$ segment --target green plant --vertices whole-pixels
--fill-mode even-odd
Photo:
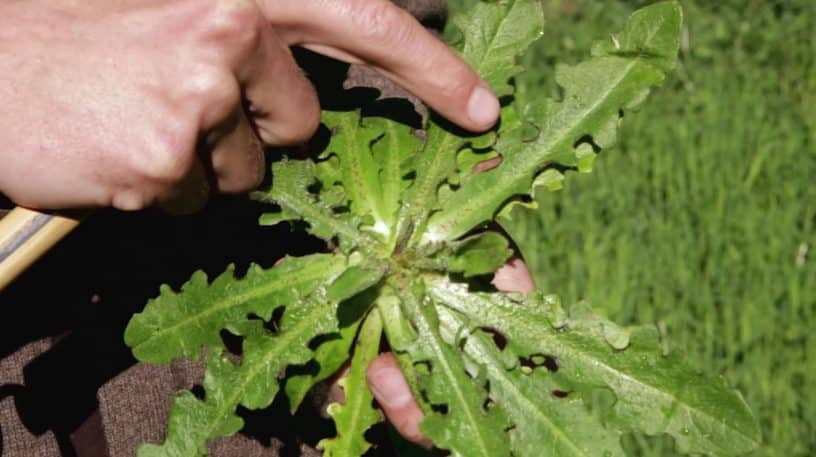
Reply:
[[[196,456],[205,454],[209,440],[236,433],[244,424],[235,413],[239,405],[251,409],[266,408],[278,394],[280,374],[287,373],[283,389],[293,410],[299,406],[309,389],[351,359],[350,374],[342,381],[347,403],[330,407],[338,436],[320,442],[327,456],[361,456],[370,446],[363,433],[379,419],[363,374],[385,335],[426,415],[421,429],[438,446],[461,456],[623,455],[619,435],[632,430],[671,434],[681,452],[734,455],[752,450],[759,442],[758,426],[741,397],[721,380],[706,379],[693,372],[677,355],[666,353],[654,327],[621,328],[579,304],[565,310],[556,296],[535,293],[528,297],[475,291],[471,278],[490,273],[511,256],[507,238],[482,228],[517,204],[529,204],[529,194],[539,185],[553,190],[562,186],[566,169],[589,171],[597,151],[612,146],[624,109],[635,108],[675,64],[682,18],[677,2],[660,3],[633,13],[622,33],[593,47],[593,58],[574,67],[558,66],[555,76],[564,93],[561,99],[522,104],[510,83],[520,70],[515,58],[541,34],[542,12],[536,0],[519,0],[500,3],[480,3],[456,22],[462,33],[461,53],[505,101],[500,126],[489,134],[474,136],[457,131],[432,116],[425,127],[425,142],[418,141],[409,127],[380,117],[363,117],[357,112],[326,112],[323,120],[333,133],[330,144],[316,160],[283,159],[272,164],[272,182],[255,196],[280,208],[262,217],[262,224],[305,221],[309,232],[338,246],[336,253],[290,258],[270,270],[252,267],[244,277],[236,280],[232,268],[211,282],[200,272],[178,293],[166,288],[128,326],[125,339],[142,362],[165,363],[180,357],[195,358],[208,349],[203,401],[184,391],[174,399],[166,442],[141,447],[140,456]],[[228,355],[219,333],[224,329],[243,339],[240,361]],[[587,407],[598,389],[613,393],[615,403],[605,408]],[[476,163],[499,158],[501,164],[484,173],[473,172]],[[294,373],[286,368],[305,365],[314,369]]]

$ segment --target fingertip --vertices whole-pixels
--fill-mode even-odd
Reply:
[[[495,272],[492,283],[499,291],[506,292],[515,292],[528,294],[535,290],[535,285],[531,274],[524,261],[519,258],[513,258],[508,261]]]
[[[395,358],[390,354],[382,354],[372,361],[367,370],[366,375],[367,380],[377,401],[385,408],[402,408],[414,401],[411,392]]]
[[[500,104],[498,99],[491,90],[482,85],[477,85],[472,91],[469,97],[467,105],[467,114],[475,130],[480,131],[486,130],[492,127],[497,122],[500,112]]]
[[[396,359],[393,354],[385,353],[373,360],[367,369],[366,376],[370,388],[375,398],[386,416],[401,436],[410,441],[426,448],[431,448],[433,444],[420,430],[420,424],[424,418],[424,414],[413,396]]]

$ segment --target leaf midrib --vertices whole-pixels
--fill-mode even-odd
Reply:
[[[221,300],[215,301],[213,306],[207,308],[202,312],[190,316],[170,326],[164,328],[152,334],[145,342],[162,336],[169,333],[173,333],[180,328],[195,322],[199,322],[210,315],[233,307],[242,305],[248,301],[267,295],[271,295],[286,289],[296,288],[300,285],[313,281],[319,280],[326,277],[326,266],[316,263],[308,266],[313,268],[311,268],[300,271],[298,278],[294,284],[283,282],[285,278],[280,278],[273,282],[248,290],[244,294],[228,296]],[[311,275],[304,273],[309,271]],[[272,305],[278,307],[283,305]]]
[[[626,77],[628,77],[635,65],[645,61],[640,57],[634,57],[624,69],[620,77],[615,80],[614,84],[610,84],[603,93],[603,96],[598,98],[594,103],[590,105],[578,116],[573,118],[579,120],[571,125],[558,130],[559,135],[554,135],[547,138],[557,137],[557,140],[549,141],[545,147],[539,143],[533,143],[538,147],[552,151],[553,146],[562,142],[571,135],[570,134],[580,126],[583,120],[593,113],[599,107],[605,103],[610,95]],[[504,193],[515,184],[516,179],[520,179],[526,175],[519,174],[508,179],[501,179],[501,173],[502,167],[501,165],[494,170],[499,176],[497,184],[501,188],[495,193]],[[444,225],[441,221],[454,219],[454,215],[468,208],[469,205],[465,204],[458,207],[458,211],[440,212],[435,226]],[[534,165],[526,164],[522,168],[526,170],[529,169],[531,173],[535,172],[535,165],[540,161],[536,159]],[[657,26],[648,37],[647,42],[651,42],[659,29]],[[522,155],[530,157],[531,162],[533,157],[538,157],[540,154],[522,154],[523,150],[517,155]],[[424,234],[435,232],[429,228]],[[473,199],[471,201],[478,202],[480,199]],[[507,195],[506,198],[512,197],[512,195]],[[462,192],[462,189],[456,192]],[[428,241],[426,238],[422,241]],[[505,166],[505,170],[509,169]]]
[[[641,386],[650,391],[656,392],[656,396],[665,398],[669,402],[681,405],[689,412],[693,412],[704,418],[707,423],[725,427],[744,439],[749,443],[757,444],[757,441],[736,428],[728,426],[728,421],[720,421],[715,417],[703,410],[688,403],[675,395],[649,383],[642,381],[635,377],[629,375],[611,366],[598,359],[585,354],[581,351],[568,344],[561,341],[558,341],[554,344],[569,348],[571,357],[581,358],[584,362],[584,366],[596,366],[610,373],[613,379],[617,378],[622,379],[626,382]],[[722,449],[722,447],[709,439],[704,442]],[[613,388],[617,394],[620,388]],[[614,384],[607,381],[607,384]]]
[[[669,392],[662,390],[658,387],[631,376],[605,363],[600,359],[591,357],[567,342],[558,339],[556,333],[548,332],[547,336],[551,343],[551,348],[569,348],[570,357],[580,358],[583,362],[583,366],[591,367],[596,366],[604,369],[614,377],[622,378],[629,382],[643,387],[650,391],[656,392],[659,397],[667,398],[683,406],[689,411],[696,412],[710,423],[725,425],[729,429],[745,439],[750,443],[758,443],[754,439],[736,428],[729,427],[727,422],[721,422],[706,412],[693,406]],[[506,312],[506,319],[496,319],[496,322],[482,322],[489,325],[495,325],[510,334],[518,335],[522,337],[528,333],[526,329],[510,331],[503,322],[511,322],[518,319],[511,312]],[[530,345],[538,350],[547,349],[541,347],[545,338],[535,341],[530,341]],[[437,296],[444,295],[448,289],[444,287],[432,287]],[[455,311],[464,312],[462,308],[457,309],[454,304],[450,306],[452,300],[448,299],[441,302]],[[488,302],[493,313],[497,310],[505,311],[503,306],[493,304]],[[466,292],[465,295],[482,299],[477,295]],[[454,298],[460,298],[457,292]],[[465,300],[456,300],[456,302],[465,302]],[[469,317],[474,313],[467,313]],[[522,326],[529,325],[522,322]],[[709,440],[705,442],[715,444]],[[489,310],[487,314],[492,314]]]
[[[435,181],[437,186],[441,185],[440,178],[438,171],[439,165],[442,161],[437,159],[433,161],[432,173],[425,174],[430,178],[423,180],[415,197],[412,201],[409,207],[414,208],[421,208],[418,210],[413,210],[413,216],[417,217],[417,212],[422,212],[419,214],[420,224],[415,225],[421,229],[425,219],[427,219],[428,215],[433,209],[427,204],[429,200],[426,196],[430,193]],[[501,20],[490,38],[483,54],[478,61],[478,65],[474,66],[475,71],[479,73],[483,73],[485,61],[492,53],[494,44],[497,39],[499,32],[505,25],[510,15],[506,13]],[[444,154],[449,145],[451,139],[455,140],[460,138],[450,132],[446,132],[439,144],[438,151]],[[515,0],[510,8],[515,8],[518,3]],[[437,158],[441,155],[439,152],[433,157]],[[450,153],[456,154],[457,150]],[[419,234],[413,234],[414,237]]]
[[[299,320],[295,326],[284,331],[274,336],[275,344],[271,345],[271,349],[262,357],[260,362],[253,365],[247,374],[241,378],[241,382],[225,402],[221,402],[224,408],[216,408],[217,417],[207,429],[206,435],[209,439],[213,431],[218,429],[228,414],[238,405],[238,401],[241,395],[249,384],[251,384],[263,369],[274,357],[278,357],[284,350],[289,348],[293,341],[304,333],[314,325],[314,321],[322,315],[327,309],[331,307],[329,303],[320,303],[314,307],[303,319]]]
[[[357,245],[364,249],[368,246],[376,245],[380,242],[367,236],[359,230],[335,217],[323,210],[314,203],[304,199],[288,191],[282,191],[278,189],[273,192],[272,199],[278,203],[291,207],[297,212],[301,214],[303,219],[311,224],[314,221],[324,224],[332,228],[335,233],[356,241]]]
[[[553,422],[531,401],[521,392],[507,375],[506,371],[499,369],[501,363],[492,358],[491,363],[483,364],[493,375],[495,378],[499,379],[512,396],[516,399],[516,403],[518,404],[545,423],[547,427],[556,435],[558,440],[567,444],[570,449],[574,450],[577,454],[589,457],[590,456],[577,446],[561,428]],[[474,340],[480,345],[484,345],[483,337],[475,336]]]
[[[445,356],[445,352],[439,342],[438,337],[423,310],[419,308],[417,314],[429,336],[428,340],[432,346],[434,351],[437,355],[436,359],[440,362],[447,378],[449,379],[449,384],[455,393],[463,411],[464,411],[472,428],[475,432],[481,449],[484,456],[490,457],[490,453],[486,444],[482,438],[481,429],[478,425],[479,423],[473,415],[471,409],[460,388],[456,377]]]

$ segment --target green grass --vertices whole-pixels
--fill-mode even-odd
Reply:
[[[709,374],[721,374],[742,392],[762,423],[764,446],[755,456],[816,456],[816,309],[816,32],[816,3],[810,0],[768,1],[685,1],[687,35],[682,50],[682,64],[667,83],[653,94],[640,112],[627,114],[618,146],[600,155],[591,174],[569,173],[565,190],[552,194],[541,192],[542,203],[537,211],[516,211],[508,228],[520,244],[542,290],[560,293],[567,301],[587,300],[621,323],[656,323],[668,336],[671,348],[685,352],[695,365]],[[559,94],[551,78],[554,63],[580,61],[593,39],[606,39],[642,1],[549,1],[544,2],[549,18],[548,31],[527,61],[528,71],[519,85],[528,99]],[[674,456],[671,440],[627,436],[626,445],[638,456]],[[459,0],[454,7],[471,2]]]

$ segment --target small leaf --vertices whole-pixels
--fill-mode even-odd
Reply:
[[[372,406],[373,396],[368,387],[365,373],[369,365],[378,356],[382,328],[382,324],[379,312],[375,310],[367,316],[361,328],[356,344],[348,375],[339,381],[345,395],[345,400],[342,404],[334,403],[330,405],[328,410],[329,414],[334,420],[337,432],[337,438],[320,440],[318,447],[324,451],[324,456],[331,457],[362,456],[372,445],[365,440],[364,434],[373,425],[380,421],[380,413]]]
[[[336,237],[339,239],[341,248],[348,252],[355,246],[369,247],[376,246],[376,241],[358,229],[362,221],[353,215],[337,213],[333,210],[332,202],[321,200],[319,195],[310,191],[310,187],[317,182],[314,163],[307,160],[284,160],[272,163],[272,184],[267,188],[253,193],[252,197],[256,200],[279,205],[282,209],[277,216],[263,215],[260,220],[264,222],[303,219],[309,223],[309,232],[318,237],[330,242]]]
[[[349,358],[349,351],[356,336],[363,318],[371,307],[372,297],[376,297],[376,290],[358,294],[343,302],[338,307],[338,332],[326,336],[315,350],[313,360],[304,366],[297,367],[291,372],[287,371],[287,379],[284,390],[289,400],[290,411],[294,413],[315,384],[327,379],[336,373]]]
[[[487,232],[466,239],[458,243],[449,267],[450,271],[462,272],[466,276],[473,276],[485,274],[491,274],[500,267],[512,256],[513,252],[506,237],[499,233],[493,232]]]

